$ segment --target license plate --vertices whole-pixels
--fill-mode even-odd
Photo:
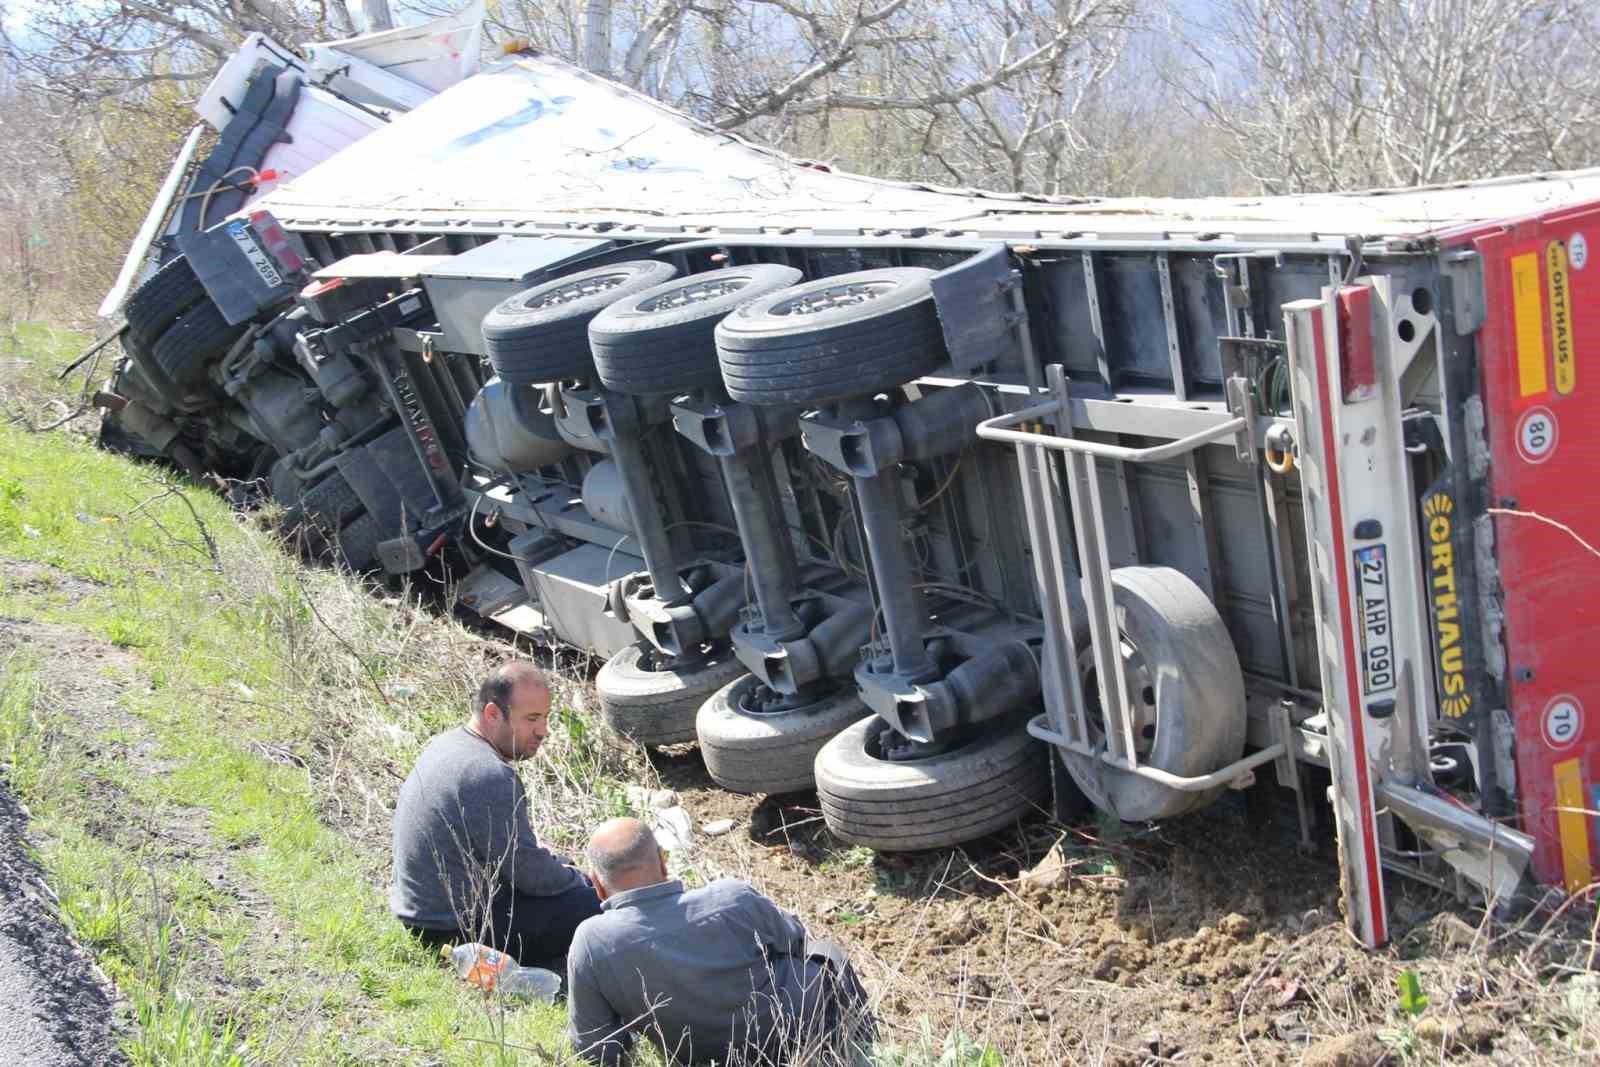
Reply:
[[[283,284],[283,278],[257,243],[247,224],[242,221],[236,221],[229,224],[227,232],[266,286],[270,288],[277,288]]]
[[[1375,545],[1354,550],[1356,603],[1361,636],[1363,689],[1368,696],[1393,690],[1395,686],[1396,666],[1388,574],[1386,545]]]

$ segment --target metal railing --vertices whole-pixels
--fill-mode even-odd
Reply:
[[[977,428],[979,438],[1015,446],[1047,640],[1055,651],[1042,664],[1044,691],[1059,693],[1065,705],[1065,730],[1053,729],[1042,715],[1028,724],[1031,736],[1182,791],[1198,791],[1233,782],[1256,767],[1286,755],[1286,739],[1204,776],[1183,777],[1138,762],[1127,682],[1122,665],[1122,639],[1115,612],[1104,512],[1099,486],[1098,459],[1150,464],[1175,458],[1220,438],[1250,434],[1249,420],[1240,416],[1169,443],[1138,449],[1062,436],[1072,423],[1067,379],[1060,364],[1046,368],[1050,401],[982,421]],[[1104,724],[1104,746],[1093,742],[1074,643],[1074,585],[1078,580],[1066,539],[1068,507],[1083,572],[1081,589]],[[1052,461],[1052,452],[1063,455],[1067,491],[1063,495],[1061,467]],[[1046,422],[1059,432],[1044,432]]]

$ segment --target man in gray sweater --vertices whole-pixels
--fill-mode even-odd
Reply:
[[[568,955],[570,1036],[580,1055],[592,1063],[609,1067],[627,1057],[640,1034],[661,1047],[670,1063],[694,1063],[713,1059],[722,1064],[835,1064],[864,1062],[874,1029],[864,991],[840,948],[828,942],[810,939],[801,921],[740,880],[724,879],[692,891],[667,876],[665,858],[649,828],[636,819],[614,819],[595,832],[588,849],[594,884],[602,899],[603,913],[579,926]]]
[[[505,950],[521,962],[560,971],[575,927],[599,911],[599,898],[587,879],[564,859],[541,846],[530,824],[526,792],[514,764],[535,755],[548,733],[551,691],[544,677],[529,664],[513,662],[496,669],[479,685],[467,723],[431,739],[401,788],[393,822],[394,880],[390,895],[391,909],[398,919],[429,946],[474,941]]]

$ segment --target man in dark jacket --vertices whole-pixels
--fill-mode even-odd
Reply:
[[[551,693],[543,676],[527,663],[510,663],[495,670],[479,687],[467,723],[430,740],[401,789],[393,822],[394,880],[390,895],[392,912],[427,945],[475,941],[503,949],[523,963],[560,970],[576,925],[599,912],[598,895],[578,869],[540,845],[530,824],[526,794],[515,764],[534,755],[547,735]]]
[[[859,1062],[870,1042],[871,1025],[865,993],[840,949],[826,942],[809,940],[802,922],[741,881],[724,879],[692,892],[667,876],[665,857],[649,828],[635,819],[615,819],[600,827],[586,851],[604,912],[579,926],[568,955],[570,1037],[585,1060],[607,1067],[624,1059],[641,1033],[662,1048],[669,1061],[764,1064]]]

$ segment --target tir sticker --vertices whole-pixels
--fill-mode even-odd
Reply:
[[[1547,704],[1543,716],[1543,735],[1546,742],[1552,749],[1565,749],[1580,737],[1583,731],[1583,709],[1581,703],[1572,695],[1561,695],[1554,698]]]
[[[1363,677],[1363,690],[1367,696],[1394,690],[1396,677],[1386,547],[1380,544],[1354,550],[1355,588],[1360,619]]]
[[[1517,426],[1517,449],[1522,458],[1531,465],[1545,462],[1553,452],[1557,444],[1558,428],[1554,414],[1546,407],[1540,406],[1529,409],[1519,418]]]
[[[1575,386],[1575,368],[1573,327],[1568,274],[1568,251],[1560,241],[1551,241],[1546,250],[1546,265],[1550,332],[1556,390],[1561,395],[1571,395]]]
[[[1513,310],[1520,396],[1526,398],[1547,393],[1548,387],[1540,279],[1540,255],[1530,252],[1513,257],[1510,262]]]
[[[229,235],[246,257],[257,274],[268,287],[277,288],[283,284],[283,277],[270,262],[251,234],[248,226],[243,220],[237,220],[228,226]]]
[[[1423,508],[1428,544],[1428,591],[1439,676],[1440,710],[1449,718],[1462,718],[1472,708],[1472,697],[1467,691],[1465,668],[1465,651],[1457,592],[1457,575],[1453,540],[1453,499],[1444,493],[1434,493],[1425,500]]]
[[[1585,235],[1580,232],[1574,232],[1569,239],[1567,249],[1570,266],[1574,270],[1582,271],[1587,263],[1587,244]]]

